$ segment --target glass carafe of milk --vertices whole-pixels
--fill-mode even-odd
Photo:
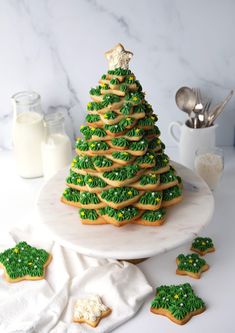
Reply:
[[[46,138],[42,145],[43,172],[46,179],[48,179],[54,175],[58,171],[66,166],[71,162],[72,156],[72,151],[71,142],[68,136],[65,131],[64,126],[64,115],[60,112],[56,112],[49,114],[45,115]]]
[[[41,148],[41,143],[43,142],[45,134],[45,129],[43,121],[43,115],[41,107],[41,100],[40,95],[35,92],[30,92],[26,91],[24,92],[20,92],[12,96],[13,112],[14,112],[13,123],[13,145],[17,168],[20,176],[24,178],[35,178],[43,175]]]

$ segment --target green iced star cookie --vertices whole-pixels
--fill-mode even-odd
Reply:
[[[216,251],[215,250],[214,245],[212,239],[207,237],[199,237],[195,238],[192,244],[191,249],[193,251],[198,253],[203,256],[204,255],[207,253]]]
[[[45,269],[49,264],[52,258],[49,253],[42,249],[38,249],[29,245],[25,241],[17,243],[15,247],[6,250],[0,254],[0,266],[4,269],[5,273],[5,277],[8,282],[17,282],[23,280],[36,280],[43,279],[45,275]]]
[[[192,316],[202,313],[205,309],[205,305],[202,299],[196,296],[190,284],[186,282],[185,284],[165,286],[161,286],[156,289],[156,295],[154,299],[151,304],[151,312],[162,315],[166,316],[174,322],[181,325],[185,324],[186,322],[190,320]]]
[[[194,253],[195,254],[190,254],[186,255],[180,254],[176,259],[177,266],[176,273],[176,274],[181,275],[187,275],[192,277],[198,279],[201,277],[201,273],[209,269],[209,267],[205,260],[199,257],[199,255]]]

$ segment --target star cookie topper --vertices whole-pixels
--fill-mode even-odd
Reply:
[[[125,50],[125,49],[122,44],[119,43],[113,48],[105,53],[105,57],[107,58],[108,62],[108,69],[111,70],[118,68],[128,69],[129,67],[129,62],[131,59],[133,55],[133,53],[129,51]]]

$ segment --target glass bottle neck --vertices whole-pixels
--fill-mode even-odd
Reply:
[[[65,133],[64,122],[64,118],[62,113],[60,112],[54,112],[56,113],[48,114],[46,115],[44,120],[45,122],[46,132],[48,137],[49,136],[55,134],[67,134]]]
[[[12,101],[14,114],[16,115],[25,112],[34,112],[42,114],[41,103],[41,98],[39,94],[35,92],[29,91],[23,91],[25,92],[20,92],[13,95],[11,99]]]

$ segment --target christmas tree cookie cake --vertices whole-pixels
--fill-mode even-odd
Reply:
[[[160,131],[156,124],[158,119],[151,106],[146,100],[141,85],[129,68],[129,62],[133,54],[125,49],[120,43],[105,54],[108,61],[108,72],[102,75],[97,86],[90,89],[90,101],[87,105],[86,125],[80,126],[83,137],[79,137],[76,142],[76,150],[77,156],[72,160],[70,172],[66,180],[66,188],[62,195],[61,201],[66,204],[80,209],[79,215],[83,224],[111,224],[117,226],[121,226],[125,224],[140,224],[149,226],[160,225],[166,220],[166,208],[182,201],[182,191],[180,181],[175,170],[171,168],[169,158],[164,152],[165,146],[160,137]]]

